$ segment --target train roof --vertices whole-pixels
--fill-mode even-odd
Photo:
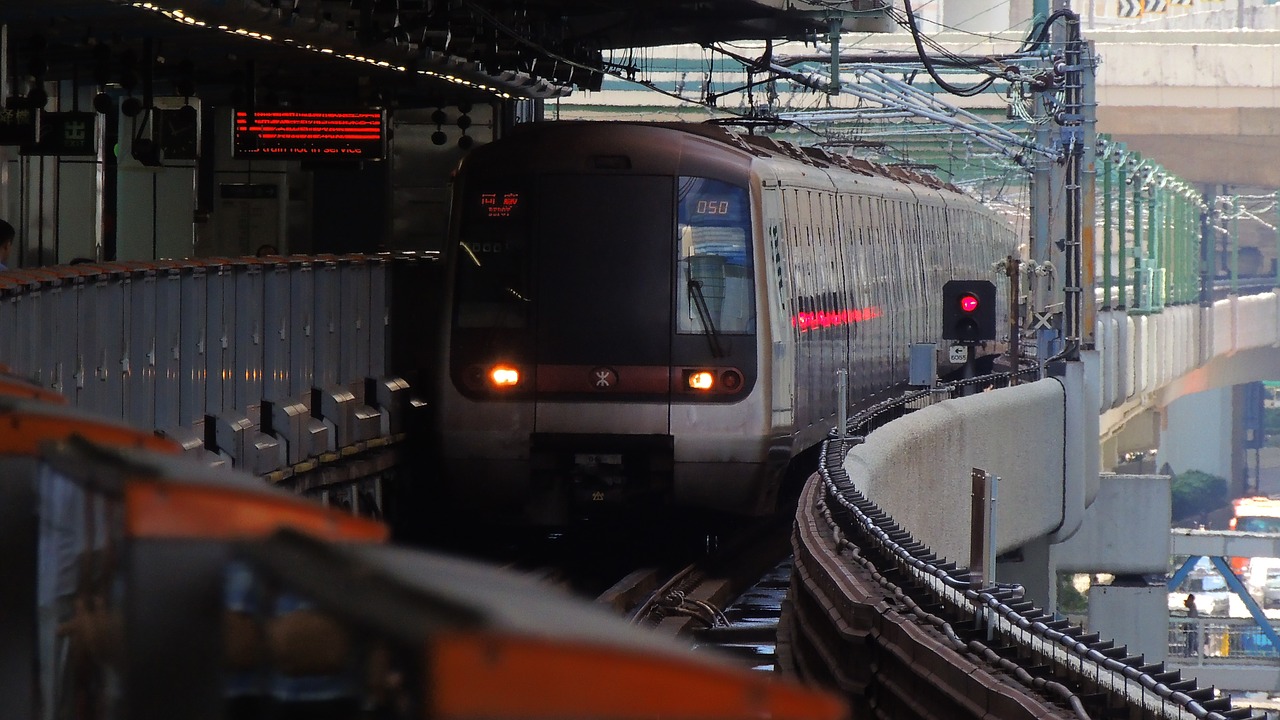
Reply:
[[[344,541],[383,542],[389,538],[389,529],[381,523],[349,514],[276,487],[243,472],[209,465],[178,452],[166,453],[87,440],[78,433],[44,442],[41,452],[54,472],[111,497],[122,497],[128,513],[128,534],[135,537],[228,539],[265,536],[281,528],[293,528],[320,537]]]
[[[0,416],[6,421],[6,431],[0,435],[0,455],[19,456],[31,456],[39,454],[45,443],[77,436],[108,444],[145,448],[157,453],[178,453],[181,449],[179,445],[150,431],[145,431],[66,404],[51,402],[40,393],[26,394],[19,388],[11,393],[0,393]]]
[[[284,531],[260,543],[245,543],[240,554],[260,575],[304,597],[345,624],[351,623],[408,646],[424,648],[428,655],[429,717],[601,717],[803,718],[839,720],[847,717],[844,705],[832,695],[732,664],[727,658],[693,652],[687,645],[632,626],[607,610],[525,576],[438,553],[391,546],[334,545]]]
[[[945,190],[964,195],[963,191],[954,185],[914,168],[882,164],[833,152],[825,148],[814,146],[802,146],[769,136],[756,135],[733,132],[724,124],[713,122],[702,123],[569,120],[519,124],[509,137],[537,137],[540,133],[580,132],[585,128],[607,128],[611,127],[654,128],[676,131],[704,138],[750,156],[761,158],[788,159],[802,164],[824,169],[835,167],[864,176],[882,178],[909,185],[921,185],[937,190]]]

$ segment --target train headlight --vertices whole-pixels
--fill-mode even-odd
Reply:
[[[686,383],[689,388],[694,390],[709,391],[715,386],[715,374],[709,371],[700,370],[686,371]]]
[[[490,368],[487,376],[491,385],[495,388],[500,389],[510,388],[519,384],[520,380],[520,373],[518,369],[512,366],[503,364],[499,364]]]

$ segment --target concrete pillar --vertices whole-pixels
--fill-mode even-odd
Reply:
[[[147,166],[132,157],[134,134],[143,117],[129,118],[121,116],[117,173],[118,183],[116,210],[118,260],[178,259],[194,255],[194,221],[196,201],[195,161],[166,161],[164,167]]]
[[[1159,446],[1161,417],[1159,411],[1150,407],[1126,422],[1111,438],[1114,456],[1102,455],[1105,460],[1114,457],[1116,464],[1109,469],[1122,473],[1154,473],[1160,467],[1159,462],[1122,462],[1125,455],[1132,453],[1144,453]]]
[[[1165,407],[1159,430],[1157,469],[1167,463],[1175,474],[1196,470],[1230,479],[1234,478],[1233,467],[1233,436],[1237,423],[1233,416],[1233,392],[1230,387],[1203,391],[1182,397]]]
[[[1092,586],[1089,591],[1088,630],[1099,633],[1102,639],[1111,639],[1118,645],[1128,646],[1130,655],[1143,654],[1147,663],[1161,662],[1166,659],[1169,629],[1168,592],[1163,584],[1148,584],[1140,578],[1119,578],[1109,586]]]
[[[1105,572],[1120,575],[1138,575],[1166,572],[1169,555],[1169,543],[1171,482],[1163,475],[1121,475],[1103,474],[1100,479],[1100,489],[1097,500],[1088,507],[1081,530],[1068,540],[1053,547],[1053,564],[1060,571],[1091,573]]]
[[[1024,545],[1014,552],[1006,553],[997,559],[996,572],[997,581],[1003,583],[1017,583],[1023,586],[1026,599],[1046,609],[1057,608],[1057,589],[1056,585],[1057,569],[1052,559],[1048,539],[1043,537]]]

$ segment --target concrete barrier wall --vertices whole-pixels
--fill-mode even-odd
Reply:
[[[1096,347],[1103,362],[1100,372],[1101,392],[1101,400],[1100,407],[1105,410],[1114,407],[1118,401],[1120,363],[1109,360],[1119,356],[1119,336],[1118,319],[1114,313],[1104,313],[1099,315],[1095,329]]]
[[[212,450],[254,474],[267,474],[345,448],[398,433],[409,386],[388,374],[389,261],[379,255],[260,257],[57,266],[0,273],[0,349],[0,365],[11,375],[62,394],[75,406],[172,437],[186,448]]]
[[[1134,396],[1136,385],[1136,373],[1133,352],[1135,325],[1133,318],[1121,313],[1121,318],[1118,322],[1119,337],[1116,346],[1118,357],[1118,373],[1119,385],[1117,389],[1117,406]]]
[[[1236,350],[1271,346],[1276,343],[1277,337],[1276,332],[1277,324],[1276,297],[1273,292],[1239,298],[1237,306],[1239,323],[1236,340]]]
[[[1228,298],[1214,303],[1212,308],[1213,346],[1212,356],[1226,355],[1231,353],[1234,348],[1234,298]]]
[[[1171,484],[1169,477],[1157,475],[1118,475],[1102,474],[1099,494],[1078,532],[1065,542],[1055,546],[1053,557],[1057,570],[1071,572],[1107,572],[1121,574],[1164,573],[1169,561],[1169,537]]]
[[[1062,383],[1050,379],[948,401],[917,411],[869,435],[866,443],[852,449],[844,466],[855,485],[935,552],[967,565],[970,531],[971,469],[977,467],[1000,476],[997,517],[998,548],[1004,552],[1056,530],[1063,518],[1065,397]]]

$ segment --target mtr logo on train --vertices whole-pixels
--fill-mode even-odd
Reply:
[[[943,287],[943,339],[950,340],[960,343],[975,343],[996,338],[996,289],[994,283],[984,280],[953,280],[945,283]]]

